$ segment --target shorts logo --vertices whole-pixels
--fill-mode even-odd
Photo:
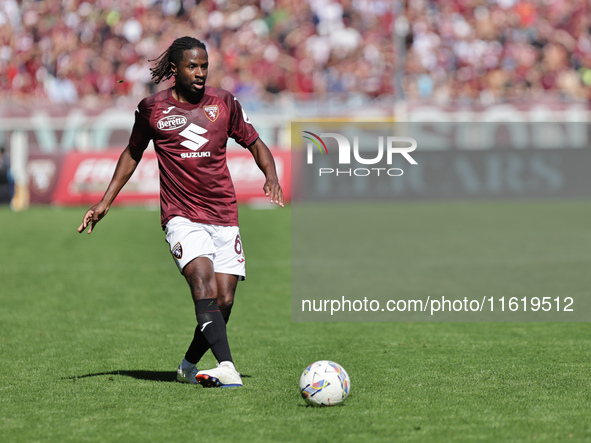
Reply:
[[[219,114],[219,110],[217,105],[210,105],[208,106],[204,106],[204,112],[208,119],[213,122],[217,119]]]
[[[168,131],[178,129],[186,125],[187,121],[186,117],[179,115],[170,115],[172,116],[167,116],[163,118],[157,122],[157,128],[161,130]]]
[[[171,251],[172,255],[177,259],[180,260],[182,257],[183,252],[182,249],[180,242],[177,242],[173,247]]]

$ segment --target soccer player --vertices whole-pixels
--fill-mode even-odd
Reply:
[[[264,191],[272,203],[283,206],[283,197],[272,155],[251,124],[236,98],[224,90],[205,86],[208,70],[208,55],[204,43],[192,37],[183,37],[175,40],[168,49],[157,58],[151,72],[156,84],[171,77],[175,79],[174,86],[143,99],[136,110],[135,121],[128,145],[120,156],[113,176],[101,201],[87,211],[77,231],[81,233],[88,227],[88,234],[107,213],[117,195],[133,174],[149,142],[153,141],[159,164],[161,221],[172,256],[190,288],[195,308],[197,323],[193,339],[177,372],[177,379],[182,382],[200,384],[206,387],[242,387],[241,375],[235,369],[227,337],[226,328],[234,300],[237,281],[245,279],[245,261],[239,229],[236,196],[226,162],[226,144],[229,136],[252,153],[254,160],[265,176]],[[196,365],[209,348],[219,363],[215,369],[198,371]]]

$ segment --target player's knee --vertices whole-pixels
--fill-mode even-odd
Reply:
[[[218,295],[218,304],[221,310],[230,312],[232,310],[233,304],[234,302],[233,297],[223,297],[225,296],[219,297]]]
[[[206,299],[211,298],[215,298],[215,295],[217,288],[214,280],[206,278],[202,276],[198,275],[194,275],[189,279],[189,283],[194,300]]]
[[[217,283],[211,262],[208,258],[202,257],[198,257],[187,264],[183,269],[182,273],[190,287],[193,298],[196,301],[202,299],[216,298],[217,290],[218,292]]]
[[[218,295],[218,304],[223,317],[226,323],[228,322],[232,309],[234,301],[233,296],[231,297],[226,297]]]

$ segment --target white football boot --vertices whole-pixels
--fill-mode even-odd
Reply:
[[[199,371],[196,376],[196,381],[204,387],[220,387],[224,388],[229,387],[240,387],[243,385],[240,374],[236,370],[231,362],[222,362],[215,368],[208,370]]]
[[[196,365],[191,365],[184,368],[180,364],[177,370],[177,381],[185,383],[198,384],[196,377],[198,370]]]

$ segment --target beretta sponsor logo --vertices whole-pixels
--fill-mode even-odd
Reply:
[[[167,131],[177,129],[182,127],[188,123],[186,117],[179,115],[173,115],[171,116],[167,116],[158,121],[157,125],[158,129]]]

